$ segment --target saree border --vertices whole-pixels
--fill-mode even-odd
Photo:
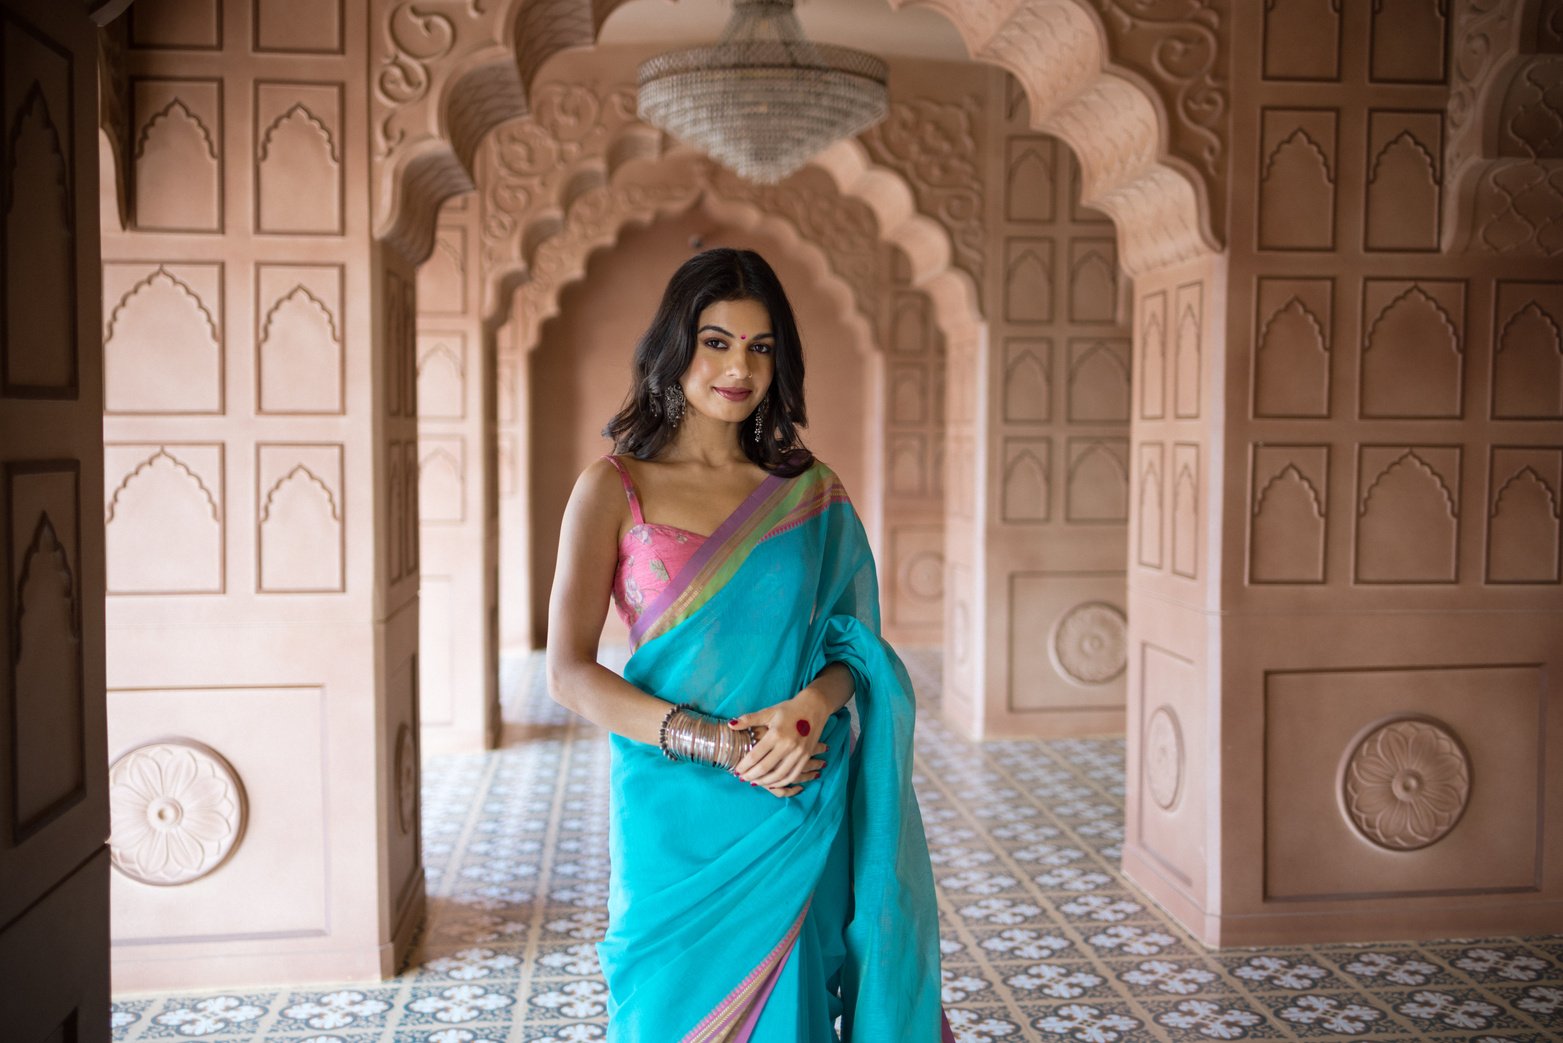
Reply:
[[[716,1043],[746,1014],[756,997],[755,993],[788,958],[812,902],[812,893],[785,935],[757,966],[693,1029],[683,1037],[680,1043]]]
[[[754,547],[767,538],[788,531],[820,513],[834,503],[850,501],[838,477],[827,467],[817,462],[814,467],[789,479],[770,474],[742,505],[712,533],[670,583],[640,615],[630,630],[630,641],[635,648],[667,632],[701,606],[737,571]]]

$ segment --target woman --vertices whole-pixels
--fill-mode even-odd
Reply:
[[[566,508],[549,615],[547,674],[552,698],[611,732],[610,927],[598,950],[609,989],[609,1040],[625,1043],[817,1043],[842,1037],[855,1043],[932,1043],[953,1038],[942,1013],[935,895],[926,841],[911,783],[914,696],[905,668],[880,635],[875,570],[862,526],[835,474],[798,445],[796,427],[805,423],[802,354],[792,310],[772,269],[752,251],[719,249],[693,256],[672,276],[652,324],[636,348],[631,394],[605,431],[617,450],[582,472]],[[636,646],[621,678],[595,661],[609,591]]]

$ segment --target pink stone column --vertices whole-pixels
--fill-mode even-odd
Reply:
[[[140,4],[130,12],[127,189],[129,226],[104,235],[103,318],[110,798],[114,818],[112,895],[115,987],[130,990],[386,977],[398,966],[425,906],[419,828],[417,431],[414,261],[378,244],[371,230],[367,17],[363,0],[336,5]],[[163,859],[144,823],[151,807],[185,807],[183,855]]]
[[[986,246],[983,284],[986,343],[949,362],[953,412],[961,412],[949,472],[956,545],[952,546],[954,702],[947,712],[959,728],[974,736],[1089,734],[1122,729],[1127,659],[1124,542],[1130,507],[1128,424],[1131,362],[1127,294],[1121,285],[1115,228],[1104,215],[1081,205],[1081,169],[1063,141],[1034,130],[1012,79],[992,72],[985,111]]]
[[[495,425],[496,339],[480,312],[484,287],[478,259],[479,211],[475,194],[468,193],[448,199],[442,207],[432,254],[418,269],[417,376],[420,573],[420,717],[425,751],[474,751],[496,747],[500,728],[498,693],[498,500],[495,493],[498,435]]]
[[[0,225],[0,569],[0,926],[0,1036],[21,1039],[110,1037],[109,877],[103,614],[103,531],[98,521],[103,470],[99,277],[99,31],[89,11],[105,18],[102,4],[59,4],[49,0],[5,0],[0,5],[0,170],[4,170],[6,205]]]
[[[1130,676],[1125,872],[1210,945],[1556,932],[1563,924],[1563,838],[1548,810],[1563,798],[1563,727],[1555,678],[1563,663],[1559,493],[1563,486],[1563,291],[1553,230],[1563,213],[1554,185],[1560,162],[1533,83],[1556,73],[1563,42],[1547,32],[1540,5],[1426,7],[1281,3],[1233,7],[1233,62],[1231,228],[1226,256],[1150,273],[1136,283],[1136,512],[1130,535]]]

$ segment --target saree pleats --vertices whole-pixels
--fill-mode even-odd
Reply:
[[[936,905],[926,841],[910,781],[914,698],[904,667],[879,634],[876,580],[863,527],[830,470],[818,464],[795,479],[773,480],[732,517],[720,558],[707,557],[676,577],[662,617],[650,619],[623,674],[643,691],[725,717],[764,708],[794,695],[830,661],[847,663],[855,681],[856,743],[851,709],[844,707],[829,718],[819,738],[829,746],[824,771],[796,797],[779,799],[718,769],[667,761],[654,746],[611,735],[609,930],[598,950],[609,988],[609,1040],[615,1043],[830,1043],[837,1015],[851,1043],[934,1043],[942,1037]]]

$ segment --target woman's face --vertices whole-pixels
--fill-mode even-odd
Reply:
[[[680,381],[689,407],[711,419],[736,423],[745,420],[765,397],[773,377],[775,340],[766,306],[754,299],[713,302],[697,316],[696,351]]]

